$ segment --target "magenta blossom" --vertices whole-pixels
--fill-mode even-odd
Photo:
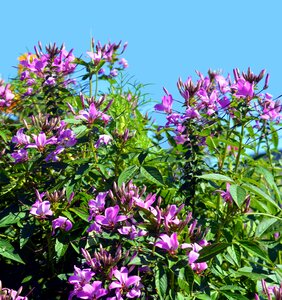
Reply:
[[[233,85],[232,86],[236,91],[236,92],[235,96],[238,98],[242,98],[247,97],[252,98],[254,95],[254,83],[251,83],[242,78],[239,78],[237,82]]]
[[[18,130],[16,134],[12,139],[12,142],[17,144],[17,146],[26,145],[30,143],[30,137],[23,133],[24,129],[25,128],[22,128]]]
[[[95,221],[100,224],[107,227],[113,228],[116,224],[118,222],[120,222],[125,220],[128,218],[124,215],[118,215],[120,209],[118,205],[115,206],[106,208],[105,212],[105,216],[101,215],[97,215],[95,218]]]
[[[106,124],[109,122],[110,118],[111,117],[107,115],[96,109],[95,103],[92,102],[90,105],[88,110],[83,110],[79,111],[79,115],[75,117],[77,118],[75,119],[81,119],[85,121],[89,124],[93,124],[97,119],[101,118],[104,122]]]
[[[90,269],[81,269],[75,266],[74,267],[74,275],[70,276],[68,282],[78,287],[79,287],[83,286],[91,281],[92,277],[96,274]]]
[[[71,230],[73,225],[72,224],[70,220],[69,220],[65,217],[60,216],[52,221],[52,230],[53,228],[52,235],[56,234],[55,233],[55,229],[58,228],[63,229],[61,230],[67,231]]]
[[[188,252],[188,260],[189,264],[193,270],[197,273],[201,273],[203,271],[208,268],[208,267],[206,262],[197,263],[196,260],[199,258],[200,254],[198,253],[202,248],[203,247],[196,243],[191,244],[187,244],[185,243],[181,245],[182,250],[183,249],[189,248],[192,250]],[[206,241],[202,241],[203,245],[207,245]]]
[[[159,111],[163,111],[167,113],[171,113],[172,111],[172,106],[173,100],[172,95],[168,94],[170,95],[167,95],[163,96],[162,100],[162,104],[158,104],[154,106],[155,109]]]
[[[112,137],[108,135],[100,135],[99,138],[95,144],[95,148],[99,148],[101,144],[102,145],[107,145],[112,141]]]
[[[165,250],[169,252],[171,255],[175,255],[179,246],[178,237],[177,238],[177,233],[174,232],[171,236],[169,236],[166,234],[161,234],[160,237],[161,240],[156,242],[155,245],[155,246]]]
[[[36,216],[41,218],[45,218],[48,216],[54,215],[50,208],[51,205],[49,201],[41,201],[37,200],[32,206],[31,211],[30,209],[30,214],[32,214]]]
[[[28,152],[24,149],[19,149],[21,150],[17,150],[11,154],[12,158],[15,159],[15,163],[19,163],[24,162],[28,160]]]
[[[106,289],[102,288],[102,282],[100,281],[95,281],[91,284],[85,284],[78,292],[77,290],[76,296],[81,299],[95,299],[95,300],[100,298],[107,294],[108,292]]]
[[[45,133],[43,132],[41,132],[38,136],[34,134],[32,134],[33,138],[35,142],[34,144],[30,144],[26,147],[29,148],[36,148],[40,151],[42,151],[44,150],[46,145],[51,144],[56,144],[57,142],[57,138],[54,137],[47,139]]]
[[[133,298],[140,297],[141,293],[140,287],[140,282],[141,278],[138,276],[128,276],[129,270],[125,267],[121,267],[120,271],[116,269],[113,273],[114,277],[118,280],[112,282],[109,287],[110,290],[115,288],[115,292],[117,299],[123,299],[122,296],[126,295],[126,297],[131,298]]]

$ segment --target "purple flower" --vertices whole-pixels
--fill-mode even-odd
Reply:
[[[83,286],[91,281],[92,277],[96,274],[90,269],[81,269],[75,266],[74,267],[74,275],[70,276],[68,282],[78,287]]]
[[[137,232],[137,228],[133,225],[129,226],[124,226],[120,229],[118,229],[118,232],[123,235],[129,235],[129,238],[132,240],[136,238],[137,237],[143,236],[147,234],[147,232],[143,230],[138,230]]]
[[[49,201],[43,201],[37,200],[32,206],[31,211],[30,209],[30,214],[32,214],[41,218],[47,218],[45,217],[49,216],[53,215],[53,213],[50,209],[51,204],[50,203]]]
[[[117,206],[107,208],[105,211],[105,216],[101,215],[97,215],[95,218],[95,221],[100,224],[104,226],[113,228],[116,224],[118,222],[120,222],[125,220],[128,218],[124,215],[118,215],[120,209],[118,205],[115,205]]]
[[[161,234],[160,237],[161,241],[157,241],[155,244],[155,246],[165,250],[169,252],[172,255],[176,254],[179,244],[177,237],[177,233],[174,232],[171,236],[169,236],[165,234]]]
[[[163,96],[162,100],[162,104],[158,104],[154,106],[155,109],[161,111],[163,111],[167,113],[171,113],[172,111],[172,106],[173,100],[172,95],[168,94],[170,95],[167,95]]]
[[[11,154],[12,158],[15,159],[15,163],[19,163],[24,162],[28,160],[28,152],[24,149],[19,149],[21,150],[17,150]]]
[[[208,268],[207,263],[206,262],[196,263],[196,261],[199,257],[199,253],[198,253],[202,248],[203,247],[196,243],[190,244],[183,243],[181,246],[182,249],[191,248],[191,251],[188,252],[188,260],[190,267],[191,265],[192,270],[196,271],[196,273],[200,273],[206,269]],[[205,244],[203,245],[207,245],[207,243],[203,241],[201,242]]]
[[[235,96],[238,98],[250,97],[251,99],[254,95],[254,83],[251,83],[242,78],[239,78],[235,84],[230,87],[234,88],[236,91],[236,92]]]
[[[73,225],[72,224],[70,220],[69,220],[65,217],[60,216],[52,221],[52,230],[53,228],[52,234],[55,234],[55,229],[58,228],[63,229],[61,230],[67,231],[71,230]]]
[[[116,69],[112,69],[110,72],[110,76],[112,77],[116,77],[118,74],[118,70]]]
[[[102,144],[106,145],[110,143],[112,141],[112,137],[108,135],[100,135],[98,140],[95,144],[95,147],[98,148],[100,148],[98,147]]]
[[[116,269],[113,273],[114,277],[118,280],[114,281],[110,284],[109,289],[115,289],[115,293],[117,297],[117,299],[123,299],[122,297],[126,292],[126,297],[131,298],[141,297],[139,296],[141,295],[140,284],[141,278],[138,276],[128,276],[129,270],[125,267],[121,267],[120,271]]]
[[[123,68],[127,68],[128,67],[128,63],[126,59],[122,58],[119,62],[120,66],[121,64]]]
[[[30,144],[26,147],[29,148],[36,148],[40,151],[43,151],[46,145],[50,144],[54,144],[57,143],[57,138],[54,137],[47,139],[45,133],[43,132],[41,132],[38,136],[34,134],[32,134],[33,138],[35,142],[34,144]]]
[[[107,294],[108,292],[106,289],[102,288],[102,282],[100,281],[95,281],[91,284],[86,284],[83,286],[81,290],[77,291],[76,296],[81,299],[95,299],[95,300],[100,298]]]
[[[46,158],[45,159],[46,162],[50,161],[57,162],[59,159],[58,154],[62,153],[65,149],[64,147],[60,146],[59,146],[56,148],[57,149],[48,154]]]
[[[108,192],[100,192],[95,199],[95,200],[93,199],[89,200],[88,204],[89,206],[89,216],[88,220],[90,221],[91,220],[97,215],[101,212],[103,212],[105,208],[105,200],[107,196]]]
[[[48,77],[45,81],[45,85],[54,86],[56,83],[56,79],[53,77],[52,76]]]
[[[102,58],[102,54],[101,49],[98,49],[97,53],[91,52],[86,52],[89,57],[94,61],[94,65],[98,65]]]
[[[96,109],[95,103],[92,102],[89,107],[88,112],[87,110],[83,110],[79,111],[79,115],[75,117],[77,118],[75,119],[81,119],[85,121],[90,124],[94,123],[95,120],[101,117],[104,122],[107,124],[110,118],[111,117],[101,112]]]
[[[61,145],[65,147],[70,147],[74,146],[77,142],[77,140],[75,136],[75,133],[70,129],[63,129],[59,131],[59,135],[57,139],[57,142]]]

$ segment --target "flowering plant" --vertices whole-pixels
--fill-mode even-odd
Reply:
[[[184,103],[180,109],[174,108],[177,99],[164,88],[162,102],[155,105],[155,111],[166,115],[166,124],[157,127],[142,111],[142,104],[147,101],[141,84],[132,84],[123,70],[129,66],[122,56],[128,44],[92,42],[90,51],[79,57],[63,46],[49,45],[44,49],[40,43],[34,52],[20,56],[17,77],[7,84],[0,82],[0,147],[0,188],[0,279],[7,288],[0,287],[0,299],[224,299],[280,299],[282,277],[281,264],[281,171],[278,133],[280,128],[281,110],[279,102],[268,93],[269,77],[264,70],[257,76],[249,69],[247,73],[234,69],[233,76],[209,71],[207,77],[197,71],[198,79],[194,84],[190,76],[184,83],[180,78],[177,86]],[[169,145],[164,148],[160,145],[165,138]],[[74,78],[78,71],[82,76]]]

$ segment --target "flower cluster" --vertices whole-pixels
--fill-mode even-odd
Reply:
[[[67,77],[74,72],[76,66],[75,61],[75,57],[72,50],[68,52],[63,44],[59,49],[55,44],[46,47],[46,53],[44,53],[40,42],[35,49],[36,54],[29,53],[22,55],[19,59],[19,68],[18,68],[21,82],[24,82],[26,90],[25,95],[30,95],[34,93],[38,89],[45,86],[54,86],[59,84],[63,84],[63,86],[67,86],[68,84],[73,83],[72,79]]]
[[[101,77],[105,78],[109,78],[116,77],[119,71],[124,69],[128,67],[128,62],[123,58],[119,59],[118,56],[122,54],[125,50],[127,46],[127,43],[124,44],[122,49],[120,53],[117,52],[121,46],[121,41],[117,44],[113,43],[108,43],[102,46],[99,40],[95,46],[95,42],[92,39],[92,51],[87,51],[87,55],[91,58],[94,71],[96,73]]]
[[[68,206],[71,202],[75,194],[71,194],[70,198],[66,202],[65,190],[60,191],[56,191],[52,193],[46,192],[40,193],[36,189],[36,200],[30,209],[29,213],[39,219],[47,219],[50,217],[54,216],[54,214],[58,214],[64,208]],[[57,228],[58,228],[64,231],[68,231],[72,229],[72,222],[65,217],[61,216],[53,219],[52,222],[52,235],[54,235]],[[51,208],[53,205],[54,213]],[[43,200],[44,197],[47,200]]]
[[[161,198],[157,198],[156,194],[149,193],[145,198],[145,187],[141,190],[130,181],[127,185],[123,184],[120,188],[115,184],[113,190],[98,193],[94,199],[88,200],[90,225],[87,231],[89,235],[98,238],[109,235],[116,236],[115,246],[108,251],[102,248],[103,238],[100,242],[100,251],[91,256],[87,250],[83,248],[83,255],[86,260],[87,269],[80,269],[75,266],[74,276],[69,277],[69,282],[75,286],[69,297],[75,296],[82,299],[91,299],[95,295],[97,299],[103,295],[107,295],[109,299],[125,299],[122,297],[135,298],[141,295],[144,283],[143,279],[147,277],[151,267],[149,263],[138,266],[139,276],[129,274],[136,272],[137,267],[133,260],[144,252],[153,253],[158,250],[163,256],[174,257],[179,254],[186,255],[187,265],[197,273],[201,273],[208,267],[205,262],[197,263],[200,249],[208,244],[204,237],[207,232],[203,232],[197,224],[197,220],[192,220],[192,213],[185,214],[183,210],[184,205],[179,206],[172,204],[162,209]],[[178,240],[183,238],[182,231],[190,243],[184,242],[181,246]],[[126,241],[132,244],[134,251],[128,250],[125,246]],[[146,244],[147,249],[138,249],[138,245],[141,241]],[[114,248],[118,248],[116,253],[112,253]]]
[[[0,80],[0,110],[2,110],[4,108],[10,107],[15,96],[12,92],[10,88],[12,86],[9,84],[4,84],[4,81],[2,80]]]
[[[180,95],[184,98],[186,111],[183,113],[174,113],[172,109],[173,101],[173,96],[164,88],[165,95],[162,99],[162,103],[154,106],[157,111],[162,111],[168,114],[167,119],[166,127],[175,126],[175,142],[182,144],[190,140],[186,125],[187,123],[195,121],[198,125],[203,127],[209,123],[209,120],[215,116],[219,117],[221,116],[226,118],[226,114],[236,121],[237,115],[233,113],[238,110],[245,116],[256,116],[261,120],[279,121],[282,116],[281,111],[281,106],[278,101],[274,101],[271,94],[257,92],[258,84],[264,76],[265,72],[263,69],[259,75],[254,75],[249,68],[248,72],[240,74],[239,69],[234,69],[234,79],[233,83],[229,74],[226,78],[219,74],[209,71],[208,76],[204,77],[200,72],[197,72],[199,78],[194,85],[191,76],[184,82],[179,78],[177,85]],[[268,88],[269,74],[267,74],[263,90]]]
[[[51,118],[48,116],[45,117],[41,115],[38,118],[32,116],[32,124],[38,127],[40,131],[38,134],[31,134],[33,141],[33,143],[30,136],[24,133],[25,128],[20,128],[13,137],[11,142],[15,144],[16,149],[11,155],[14,159],[16,163],[20,163],[28,160],[28,153],[27,149],[36,149],[38,153],[46,154],[46,152],[48,145],[53,145],[54,150],[45,155],[45,162],[51,161],[55,162],[59,160],[58,155],[66,149],[75,145],[77,141],[75,134],[71,129],[67,128],[67,124],[63,121],[58,118]],[[29,128],[28,124],[26,127]]]
[[[28,300],[28,298],[24,296],[20,296],[21,290],[22,292],[22,287],[20,287],[18,291],[12,289],[6,288],[4,288],[3,289],[1,279],[0,282],[0,300]]]

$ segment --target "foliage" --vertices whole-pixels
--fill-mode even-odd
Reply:
[[[270,94],[263,92],[268,88],[269,74],[265,79],[263,88],[259,87],[265,72],[255,75],[249,69],[246,74],[234,69],[234,79],[209,71],[206,77],[197,71],[199,78],[194,84],[190,76],[185,83],[180,79],[177,85],[184,102],[181,114],[172,109],[175,98],[166,90],[161,104],[155,105],[155,109],[167,115],[166,125],[157,127],[142,111],[142,104],[148,101],[141,84],[134,83],[124,72],[128,64],[121,56],[128,45],[110,43],[102,45],[93,41],[86,58],[77,57],[63,46],[48,45],[44,50],[40,43],[34,53],[26,53],[19,58],[18,75],[8,84],[1,82],[0,91],[0,151],[0,279],[7,288],[0,287],[0,299],[260,299],[282,299],[281,226],[281,168],[279,147],[280,105]],[[170,146],[163,149],[160,145],[165,138]]]

